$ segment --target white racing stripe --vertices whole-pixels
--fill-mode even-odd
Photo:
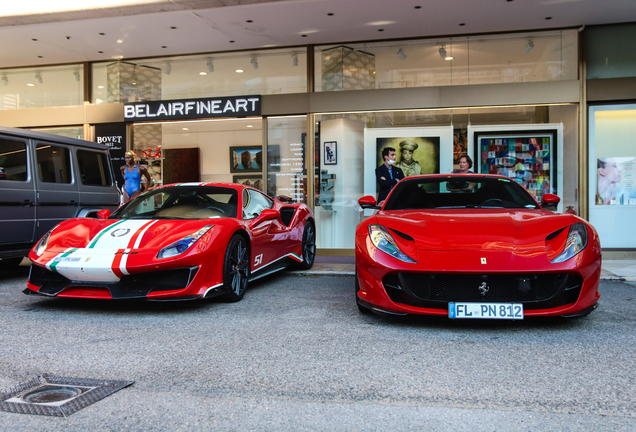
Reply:
[[[131,250],[139,247],[142,238],[148,228],[158,221],[144,220],[124,220],[111,225],[98,233],[89,243],[88,247],[67,250],[53,258],[46,266],[50,270],[57,272],[71,280],[101,282],[116,282],[120,280],[120,274],[128,275],[129,273],[126,268],[127,259]],[[118,272],[113,271],[113,264],[117,258],[121,258],[119,264],[115,267]],[[130,245],[134,238],[134,245]]]

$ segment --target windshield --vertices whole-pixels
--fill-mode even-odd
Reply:
[[[210,186],[173,186],[153,189],[131,200],[115,212],[111,217],[118,219],[144,218],[151,219],[204,219],[226,217],[237,218],[238,206],[238,194],[235,189]]]
[[[536,209],[540,208],[529,193],[513,180],[500,178],[493,178],[472,175],[468,176],[459,176],[416,178],[405,180],[398,184],[385,205],[384,210],[429,209],[468,208],[491,208]]]

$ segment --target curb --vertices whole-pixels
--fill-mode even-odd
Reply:
[[[315,271],[307,270],[309,271],[298,270],[290,271],[286,273],[291,274],[302,276],[332,276],[345,277],[354,276],[356,272],[338,271]]]

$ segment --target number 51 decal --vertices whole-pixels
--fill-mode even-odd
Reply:
[[[260,254],[255,257],[255,261],[254,265],[255,267],[260,265],[262,262],[262,260],[263,254]]]

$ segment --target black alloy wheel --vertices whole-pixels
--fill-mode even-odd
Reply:
[[[240,234],[235,234],[230,240],[225,256],[223,270],[223,279],[224,287],[227,291],[223,297],[226,301],[233,302],[239,302],[243,297],[248,285],[250,270],[250,258],[249,249],[246,241]]]
[[[302,252],[303,262],[297,264],[296,268],[307,270],[313,266],[315,258],[316,252],[316,233],[314,225],[311,221],[307,221],[307,222],[304,228],[303,237],[301,246]]]
[[[371,310],[360,304],[360,302],[358,296],[358,292],[360,291],[360,287],[358,277],[357,271],[357,267],[356,265],[355,278],[355,294],[356,304],[358,308],[359,312],[366,315],[371,314]]]

